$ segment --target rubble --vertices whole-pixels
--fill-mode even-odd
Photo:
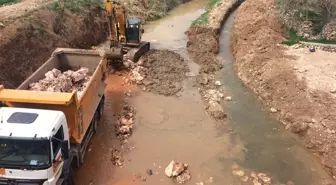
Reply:
[[[125,104],[121,114],[115,125],[116,129],[116,134],[118,138],[122,141],[123,141],[129,137],[131,135],[134,123],[135,109],[131,106],[127,104]]]
[[[124,161],[121,156],[121,152],[120,150],[116,148],[112,148],[111,151],[111,159],[110,159],[115,166],[122,166]]]
[[[257,173],[251,170],[247,169],[239,169],[238,165],[232,172],[232,173],[236,179],[242,182],[247,185],[279,185],[279,182],[272,181],[272,179],[264,173]]]
[[[276,113],[278,110],[272,107],[271,109],[270,107],[270,112],[272,113]]]
[[[77,90],[78,92],[78,96],[81,96],[83,91],[86,86],[86,83],[90,80],[91,76],[88,75],[89,71],[89,69],[85,67],[81,67],[78,71],[69,70],[62,73],[60,70],[56,69],[55,68],[45,74],[45,78],[36,82],[29,84],[29,90],[38,91],[59,92],[65,92],[69,93],[73,91],[73,90]]]
[[[188,170],[187,171],[188,165],[181,162],[175,162],[173,159],[166,168],[165,171],[166,176],[170,177],[174,177],[176,181],[180,184],[182,184],[186,182],[191,179],[191,176]]]

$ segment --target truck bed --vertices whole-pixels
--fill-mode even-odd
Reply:
[[[58,48],[53,53],[51,57],[38,69],[30,76],[16,89],[6,89],[0,85],[0,101],[5,102],[10,107],[35,108],[53,110],[59,110],[64,112],[67,118],[68,124],[70,129],[69,134],[72,136],[73,142],[80,143],[84,136],[99,104],[100,100],[104,93],[105,87],[104,79],[107,68],[107,62],[105,58],[100,56],[98,51],[64,48]],[[77,69],[81,67],[88,67],[91,77],[84,88],[80,97],[78,97],[76,90],[70,93],[62,92],[30,91],[29,88],[29,84],[37,82],[45,77],[45,73],[55,68],[63,72],[70,69]]]

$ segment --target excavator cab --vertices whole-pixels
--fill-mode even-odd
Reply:
[[[143,32],[144,34],[144,31],[141,26],[141,20],[138,18],[129,18],[128,20],[127,18],[128,25],[127,23],[126,33],[126,37],[127,43],[138,44],[141,42],[141,37]]]

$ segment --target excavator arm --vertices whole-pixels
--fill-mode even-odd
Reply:
[[[110,48],[118,46],[120,41],[119,38],[119,26],[115,10],[115,6],[119,4],[118,3],[110,0],[106,0],[105,4],[106,10],[107,19],[108,19],[109,32]]]

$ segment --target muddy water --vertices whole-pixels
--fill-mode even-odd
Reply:
[[[145,92],[123,84],[122,76],[109,76],[107,80],[105,115],[100,124],[98,132],[91,142],[84,166],[76,171],[76,184],[81,185],[115,185],[122,184],[173,185],[173,181],[164,175],[164,169],[171,160],[179,160],[189,164],[192,177],[190,184],[198,182],[210,183],[214,185],[231,184],[238,184],[232,174],[232,165],[238,163],[244,167],[269,174],[283,182],[290,180],[300,185],[310,185],[315,176],[320,177],[327,177],[314,158],[305,151],[294,139],[266,114],[262,112],[258,101],[239,81],[234,75],[227,31],[231,31],[229,26],[224,29],[222,37],[222,55],[226,60],[223,79],[228,92],[236,100],[224,105],[230,118],[229,125],[233,125],[233,132],[226,124],[218,125],[205,113],[202,101],[195,86],[195,77],[190,77],[185,80],[183,92],[175,97],[167,97]],[[191,22],[204,12],[203,8],[208,1],[202,0],[196,0],[180,6],[164,19],[146,25],[146,32],[143,39],[151,42],[153,48],[174,50],[184,56],[189,65],[191,72],[197,74],[199,67],[188,58],[186,48],[187,37],[184,33],[188,28]],[[132,96],[127,100],[137,109],[135,128],[133,134],[124,147],[129,147],[133,149],[124,154],[124,166],[115,168],[110,160],[110,151],[112,147],[121,147],[115,136],[114,124],[116,120],[115,114],[119,113],[124,99],[124,91],[132,89]],[[154,172],[151,177],[146,172],[149,168]]]
[[[227,92],[234,100],[223,105],[228,115],[230,122],[238,137],[242,140],[245,150],[244,159],[237,162],[242,166],[266,172],[285,184],[289,179],[296,184],[304,185],[313,184],[319,184],[318,181],[324,178],[330,180],[330,178],[322,168],[315,157],[303,148],[301,143],[295,137],[285,130],[283,126],[272,118],[267,111],[262,111],[262,105],[256,96],[247,88],[243,85],[234,72],[233,61],[230,44],[230,38],[232,25],[235,14],[232,14],[222,29],[220,40],[220,56],[225,67],[219,74]]]

